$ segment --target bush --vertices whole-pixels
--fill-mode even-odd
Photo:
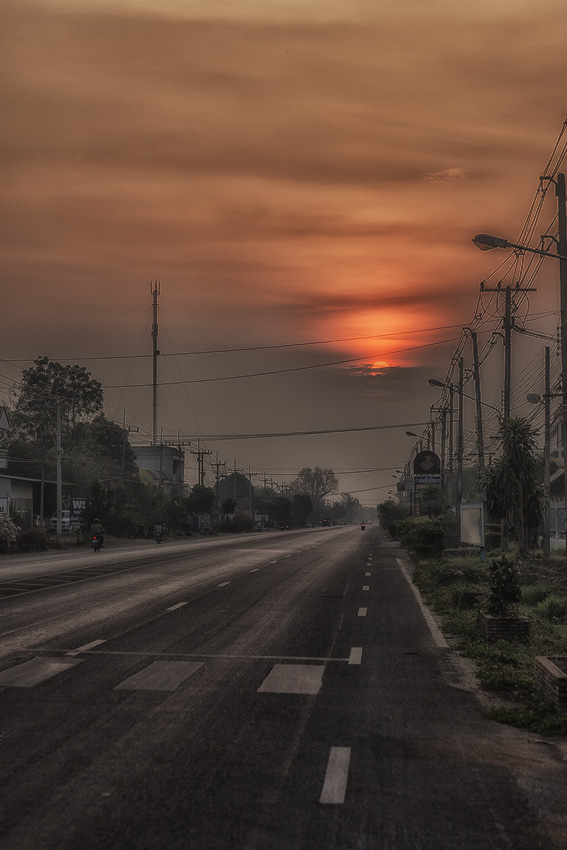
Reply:
[[[0,553],[5,554],[7,553],[16,541],[17,533],[17,529],[14,523],[5,515],[0,515]]]
[[[400,539],[403,546],[408,549],[411,556],[416,559],[427,558],[433,558],[442,556],[444,549],[444,529],[442,524],[439,520],[422,517],[405,519],[400,528]]]
[[[555,594],[551,594],[545,599],[541,601],[536,605],[535,610],[536,615],[550,622],[564,623],[567,618],[567,598]]]
[[[18,529],[16,541],[20,551],[47,551],[49,547],[48,538],[45,530],[41,528],[34,528],[32,529]]]
[[[489,613],[496,616],[505,616],[510,613],[511,607],[521,599],[521,590],[518,578],[518,573],[515,562],[503,555],[499,559],[493,558],[489,566],[490,582],[490,596],[488,608]]]

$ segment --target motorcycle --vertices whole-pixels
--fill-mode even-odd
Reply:
[[[92,535],[91,540],[91,546],[95,552],[99,551],[102,545],[102,542],[99,536],[95,534],[96,535]]]
[[[163,539],[163,532],[157,531],[154,534],[154,538],[157,544],[162,543]]]
[[[364,531],[365,529],[365,524],[363,521],[361,524],[361,530]]]

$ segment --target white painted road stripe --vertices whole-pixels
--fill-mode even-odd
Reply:
[[[438,648],[448,649],[449,645],[443,636],[428,608],[424,604],[420,593],[416,586],[414,585],[408,572],[399,558],[395,558],[414,595],[420,607],[422,613],[430,630],[432,636],[435,643]]]
[[[362,590],[365,591],[369,591],[369,587],[370,586],[366,585],[364,586],[363,586]]]
[[[166,609],[168,611],[174,611],[188,604],[188,602],[181,602]]]
[[[229,582],[231,581],[227,581],[222,583],[218,585],[216,586],[218,587],[223,587],[231,583]]]
[[[324,783],[319,802],[323,804],[343,804],[345,799],[347,786],[351,749],[350,747],[331,747]]]
[[[371,572],[366,572],[365,575],[366,576],[368,577],[371,576]]]
[[[106,641],[102,639],[99,639],[82,646],[73,651],[67,652],[66,655],[71,657],[79,654],[82,652],[87,651],[95,647],[105,643]]]
[[[324,665],[304,665],[276,664],[257,691],[260,692],[302,694],[316,695],[322,686],[322,678],[325,669]]]
[[[25,687],[31,687],[40,683],[83,662],[83,659],[66,660],[36,657],[24,663],[12,668],[5,670],[0,673],[0,686]]]
[[[175,691],[179,685],[203,666],[204,662],[160,661],[155,661],[145,669],[130,677],[118,685],[113,689],[136,690]]]
[[[258,569],[258,568],[254,569],[253,569],[248,572],[253,573],[259,570]]]
[[[348,665],[357,665],[361,664],[362,654],[362,647],[352,647],[348,661]]]
[[[358,616],[361,617],[365,617],[367,614],[367,608],[363,607],[362,607],[358,609]]]

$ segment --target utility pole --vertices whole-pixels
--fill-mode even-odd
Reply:
[[[550,348],[546,345],[545,352],[545,371],[544,394],[544,413],[545,417],[544,424],[544,532],[543,549],[546,556],[550,556],[550,430],[550,415],[551,403],[550,380]],[[556,528],[557,526],[557,515],[556,517]]]
[[[458,387],[459,399],[459,412],[458,429],[457,452],[457,486],[456,499],[457,505],[461,505],[463,493],[463,462],[464,440],[464,361],[462,356],[459,360],[459,383]]]
[[[562,390],[562,419],[561,423],[562,433],[563,463],[564,473],[563,479],[564,487],[564,504],[567,505],[567,260],[559,258],[560,272],[560,307],[561,329],[561,368]],[[565,173],[558,173],[555,180],[556,196],[558,200],[558,254],[563,258],[567,256],[567,226]],[[566,555],[567,553],[567,538],[566,540]]]
[[[474,376],[476,395],[476,420],[477,444],[479,471],[482,472],[484,468],[483,421],[482,423],[482,409],[481,392],[480,375],[478,351],[478,342],[476,332],[471,331],[471,336],[473,348],[473,362]]]
[[[190,454],[197,456],[198,470],[198,483],[200,486],[204,486],[204,480],[205,476],[204,469],[204,457],[213,453],[211,450],[203,450],[198,447],[197,451],[191,450]]]
[[[125,463],[126,449],[127,435],[131,432],[139,432],[139,427],[129,426],[126,425],[126,411],[127,410],[123,409],[123,421],[122,425],[123,439],[123,445],[121,465],[121,476],[122,482],[124,482],[125,474]]]
[[[61,414],[61,408],[60,403],[58,400],[56,403],[56,490],[57,512],[57,519],[56,530],[58,541],[62,532],[62,437]]]
[[[522,288],[515,286],[514,288],[507,286],[503,291],[500,284],[495,288],[486,288],[481,282],[481,291],[492,292],[505,292],[505,309],[503,321],[504,353],[505,351],[504,370],[503,416],[504,421],[510,418],[511,408],[511,331],[513,326],[512,309],[512,291],[517,292],[525,292],[538,291],[532,287]]]
[[[158,376],[158,357],[160,353],[158,347],[158,296],[160,293],[160,281],[151,282],[151,291],[153,298],[152,306],[153,316],[153,320],[151,332],[152,340],[153,369],[152,384],[152,445],[157,445],[157,398]]]

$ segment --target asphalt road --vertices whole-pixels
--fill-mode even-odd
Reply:
[[[254,534],[235,538],[131,546],[123,549],[4,559],[0,563],[0,845],[6,850],[336,850],[563,850],[567,847],[567,763],[538,737],[495,724],[484,716],[466,669],[447,644],[413,589],[403,554],[371,526]]]

